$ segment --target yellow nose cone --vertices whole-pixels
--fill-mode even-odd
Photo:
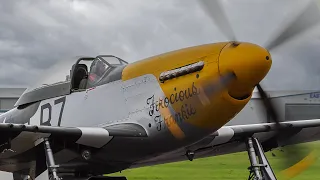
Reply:
[[[250,96],[254,88],[266,75],[269,71],[271,67],[272,61],[269,52],[265,49],[257,45],[250,43],[228,43],[222,50],[219,57],[219,72],[221,76],[228,72],[233,71],[237,78],[229,87],[229,93],[232,97],[241,99]]]

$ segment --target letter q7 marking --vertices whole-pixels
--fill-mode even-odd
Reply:
[[[66,97],[65,96],[58,99],[56,99],[53,103],[53,105],[50,104],[52,103],[47,103],[42,105],[41,107],[40,118],[40,125],[52,126],[51,122],[52,118],[52,113],[53,109],[56,110],[56,108],[51,108],[54,106],[58,104],[62,103],[61,107],[59,111],[59,114],[57,126],[60,126],[63,113],[65,103],[66,99]],[[44,119],[44,110],[47,109],[48,109],[48,118],[45,122]]]

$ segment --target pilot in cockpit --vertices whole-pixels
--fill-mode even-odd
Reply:
[[[97,82],[103,75],[105,71],[106,67],[106,64],[104,63],[100,60],[95,60],[92,65],[91,68],[90,73],[88,78],[89,82],[89,84],[93,84]]]

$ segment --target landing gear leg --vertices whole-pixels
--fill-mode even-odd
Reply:
[[[248,179],[249,180],[277,180],[275,175],[265,155],[261,145],[257,139],[253,137],[249,137],[251,138],[248,138],[246,143],[247,145],[247,150],[250,161],[251,166],[248,168],[250,172]]]
[[[44,139],[44,145],[46,157],[47,166],[50,174],[51,171],[52,177],[53,179],[51,180],[60,180],[60,179],[57,174],[57,170],[55,166],[56,166],[55,164],[53,155],[52,150],[50,146],[50,141],[49,143],[48,139]]]
[[[58,177],[57,172],[57,167],[54,160],[52,149],[51,149],[49,140],[46,138],[38,141],[42,141],[37,147],[37,155],[35,171],[34,178],[36,180],[62,180]],[[43,146],[43,147],[40,146],[44,145]]]
[[[32,179],[37,180],[72,180],[80,179],[82,180],[86,179],[86,180],[90,179],[109,180],[126,180],[126,177],[115,177],[97,176],[91,173],[87,172],[82,173],[78,171],[73,171],[78,167],[80,167],[76,165],[84,165],[82,164],[58,164],[60,165],[55,164],[54,158],[49,139],[45,138],[44,139],[40,139],[35,143],[36,147],[36,162],[32,169],[29,173]],[[87,159],[89,157],[87,152],[83,153],[78,156],[85,155],[84,159]]]

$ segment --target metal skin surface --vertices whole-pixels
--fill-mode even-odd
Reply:
[[[122,70],[122,79],[82,91],[73,92],[68,95],[56,97],[17,107],[0,116],[0,121],[6,123],[36,125],[40,127],[40,132],[10,131],[1,131],[0,143],[5,145],[9,137],[11,141],[11,148],[14,152],[5,149],[0,155],[0,170],[10,172],[20,172],[29,173],[30,169],[34,169],[34,161],[37,157],[37,146],[36,142],[39,138],[50,137],[53,141],[52,146],[56,164],[63,164],[68,163],[79,164],[72,168],[77,171],[84,170],[99,174],[107,174],[125,169],[138,162],[150,159],[188,146],[199,141],[219,129],[237,115],[250,100],[252,91],[255,85],[261,81],[270,69],[272,60],[268,51],[256,45],[248,43],[241,43],[235,46],[231,43],[225,42],[192,47],[171,52],[129,64]],[[199,62],[204,61],[204,67],[201,71],[187,74],[167,81],[163,83],[159,81],[159,77],[162,72]],[[230,86],[212,95],[205,92],[205,87],[218,80],[220,76],[229,71],[234,71],[237,77]],[[90,160],[84,160],[81,156],[82,150],[89,150],[93,153]],[[70,127],[64,131],[53,127]],[[44,126],[52,126],[54,130],[48,129],[41,129]],[[134,133],[138,133],[142,137],[136,137]],[[145,132],[146,136],[142,136]]]

